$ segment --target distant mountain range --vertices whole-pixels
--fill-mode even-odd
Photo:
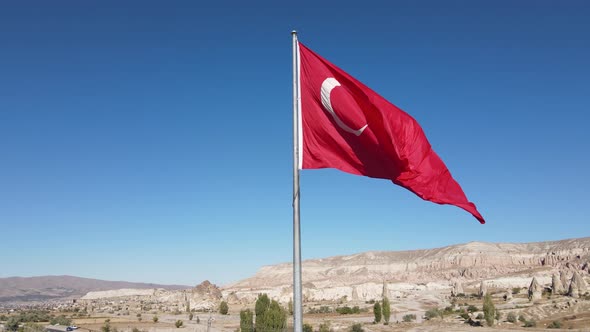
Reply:
[[[15,277],[0,278],[0,303],[12,302],[12,303],[70,299],[82,297],[87,293],[91,291],[101,291],[128,288],[139,289],[160,288],[169,290],[188,289],[192,286],[176,285],[164,285],[148,283],[138,283],[119,281],[110,281],[70,276],[62,276]]]

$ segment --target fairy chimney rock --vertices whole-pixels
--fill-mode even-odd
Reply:
[[[564,288],[567,288],[569,284],[569,279],[566,271],[561,271],[560,274],[560,279],[562,284]]]
[[[537,281],[537,280],[534,276],[529,287],[528,292],[528,297],[530,301],[540,300],[542,296],[542,291],[543,289]]]
[[[572,277],[567,295],[574,298],[579,298],[579,290],[576,281]]]
[[[455,281],[451,290],[451,296],[457,296],[460,294],[464,294],[464,291],[462,285],[459,281]]]
[[[561,281],[561,280],[557,274],[558,273],[556,273],[552,275],[552,294],[557,295],[564,294],[565,292],[564,286]]]
[[[588,285],[587,284],[583,278],[578,272],[574,272],[572,279],[572,282],[576,281],[575,282],[579,292],[579,294],[584,294],[586,293],[588,289]]]
[[[485,281],[482,281],[480,285],[480,287],[478,295],[482,297],[486,295],[487,293],[487,289]]]

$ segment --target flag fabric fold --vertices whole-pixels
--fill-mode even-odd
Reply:
[[[394,183],[411,191],[421,198],[435,203],[454,205],[470,212],[481,224],[486,222],[473,203],[469,202],[460,185],[454,180],[446,166],[432,148],[422,129],[415,119],[342,70],[299,43],[300,109],[300,169],[335,168],[345,172],[376,178],[389,179]]]

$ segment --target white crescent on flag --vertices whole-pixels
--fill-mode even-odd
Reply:
[[[341,86],[341,85],[335,78],[331,77],[324,80],[321,86],[321,98],[322,104],[325,108],[332,116],[339,127],[347,132],[351,133],[359,137],[368,126],[366,123],[362,128],[356,130],[351,128],[344,123],[338,116],[333,109],[330,99],[330,95],[332,90],[336,87]]]

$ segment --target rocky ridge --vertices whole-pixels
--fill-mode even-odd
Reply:
[[[365,301],[381,297],[384,282],[390,297],[399,297],[411,292],[426,290],[451,290],[457,282],[466,287],[479,287],[483,282],[487,288],[530,287],[533,275],[540,287],[551,286],[552,274],[559,273],[568,281],[575,272],[589,276],[588,269],[590,258],[590,237],[557,241],[529,243],[496,243],[474,242],[432,249],[391,252],[368,252],[351,255],[309,260],[303,262],[302,274],[304,298],[308,301],[336,300]],[[263,267],[252,277],[224,287],[222,294],[232,302],[247,303],[252,302],[259,293],[265,293],[286,303],[290,298],[292,291],[292,264],[279,264]]]

